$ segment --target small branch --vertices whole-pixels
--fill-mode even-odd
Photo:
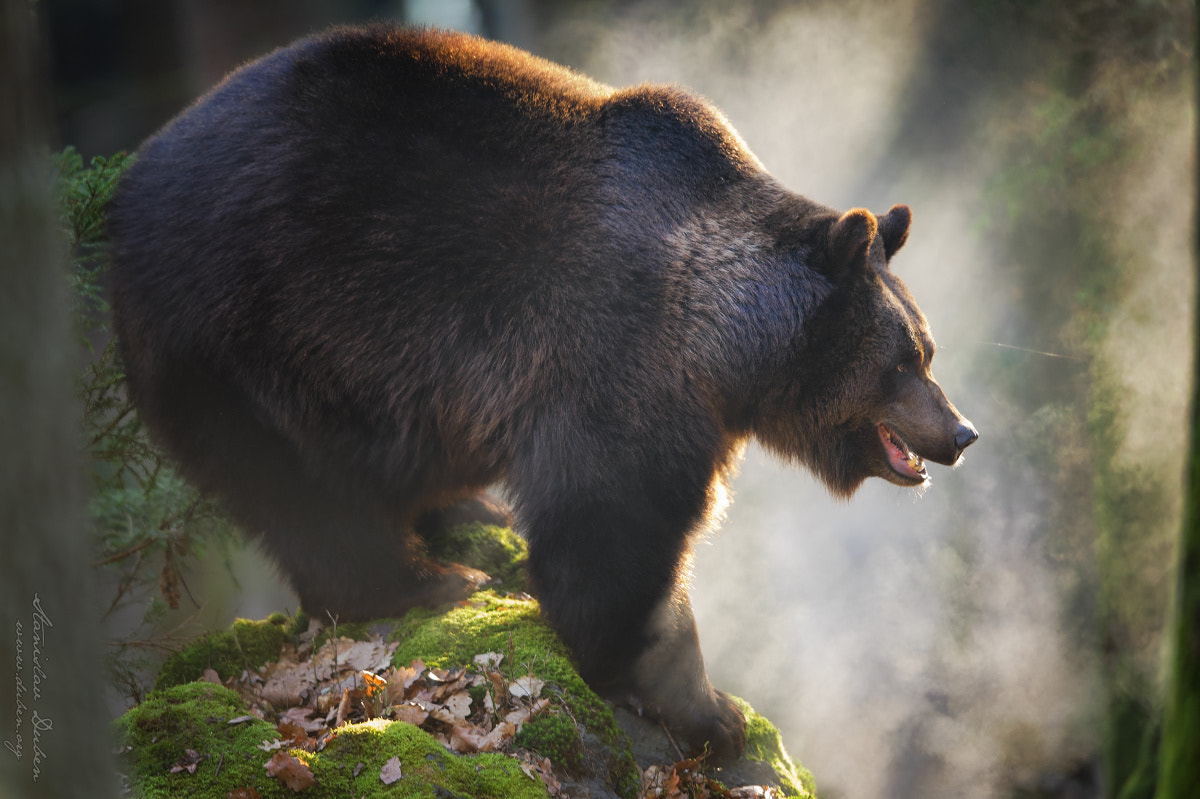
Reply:
[[[124,559],[159,541],[159,539],[150,537],[144,540],[140,543],[122,552],[113,555],[109,557],[93,563],[93,568],[101,567]]]
[[[105,428],[93,436],[86,446],[89,448],[94,447],[116,428],[122,421],[134,411],[134,406],[131,402],[127,402]]]
[[[671,734],[669,729],[665,723],[660,720],[659,722],[668,740],[678,755],[679,761],[683,761],[685,758],[680,748]]]

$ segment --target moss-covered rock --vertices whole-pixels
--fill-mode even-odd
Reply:
[[[213,668],[224,680],[241,673],[245,669],[253,670],[277,658],[284,642],[294,631],[293,621],[281,613],[276,613],[261,622],[237,618],[228,630],[207,633],[183,650],[170,656],[159,671],[155,686],[157,690],[199,680],[207,668]]]
[[[144,701],[116,721],[116,738],[123,755],[122,766],[137,796],[221,796],[237,787],[263,788],[260,792],[264,797],[271,796],[262,764],[270,757],[257,746],[278,737],[274,725],[258,719],[230,725],[230,720],[246,714],[246,708],[236,693],[215,684],[193,682],[153,693]],[[190,748],[201,756],[193,774],[183,770],[171,774],[171,767],[183,759]]]
[[[279,737],[273,724],[255,719],[233,724],[229,721],[245,714],[246,708],[236,693],[211,683],[192,683],[157,692],[116,721],[118,742],[125,754],[127,773],[135,797],[224,797],[237,789],[252,788],[263,798],[295,796],[292,790],[266,773],[265,765],[273,755],[259,746]],[[526,775],[515,760],[502,754],[452,755],[432,736],[413,725],[377,720],[343,727],[321,752],[289,751],[312,770],[314,784],[302,792],[309,797],[407,797],[427,799],[438,797],[479,797],[483,799],[544,799],[548,795],[542,783]],[[403,779],[386,786],[379,777],[383,766],[392,757],[399,758]],[[183,768],[172,773],[172,766],[187,758],[187,749],[198,754],[194,774]]]
[[[570,653],[540,616],[538,604],[525,596],[487,590],[451,608],[413,610],[403,618],[366,623],[328,625],[321,634],[364,639],[375,633],[399,643],[392,660],[400,668],[417,659],[434,668],[472,667],[476,655],[492,652],[503,655],[500,671],[511,680],[529,673],[546,682],[541,695],[551,700],[548,711],[524,725],[513,745],[549,759],[568,794],[597,797],[636,797],[640,786],[639,765],[671,763],[676,757],[660,727],[613,708],[590,689],[576,671]],[[214,684],[193,682],[211,667],[225,680],[277,659],[284,644],[309,628],[309,620],[301,613],[291,620],[279,613],[262,622],[237,620],[228,631],[207,634],[165,663],[152,696],[116,722],[124,754],[123,767],[135,796],[223,796],[239,787],[254,788],[264,798],[293,794],[263,768],[272,755],[258,746],[279,737],[274,725],[258,719],[228,724],[248,711],[237,694]],[[318,753],[291,751],[311,768],[316,783],[303,792],[310,797],[381,796],[420,797],[545,797],[544,784],[525,775],[517,761],[503,754],[456,755],[423,730],[405,722],[378,720],[339,727],[336,736]],[[747,721],[747,753],[737,766],[714,775],[728,785],[771,784],[784,796],[814,797],[812,774],[794,765],[783,748],[778,731],[740,699]],[[523,587],[524,543],[507,529],[472,523],[456,529],[461,534],[434,555],[484,570],[514,591]],[[393,756],[399,758],[404,778],[389,787],[379,780],[380,768]],[[195,772],[169,771],[189,750],[196,752]]]
[[[565,722],[551,722],[564,737],[560,744],[573,750],[577,746],[564,734],[580,725],[587,731],[590,746],[584,746],[584,735],[576,732],[579,752],[575,774],[600,783],[619,796],[634,796],[640,783],[628,736],[617,724],[610,705],[594,693],[579,676],[568,651],[551,628],[541,619],[537,603],[529,599],[503,597],[491,591],[476,593],[469,601],[440,614],[423,611],[412,612],[401,622],[400,644],[392,660],[399,667],[419,658],[428,665],[446,668],[471,665],[476,654],[496,652],[505,656],[501,668],[514,677],[529,673],[547,682],[547,692],[558,699],[550,712],[565,715]]]
[[[767,718],[758,713],[745,701],[737,697],[732,697],[742,710],[747,722],[747,736],[745,760],[769,766],[778,780],[769,780],[778,786],[782,795],[792,797],[816,797],[815,780],[811,772],[793,762],[785,750],[779,731]]]

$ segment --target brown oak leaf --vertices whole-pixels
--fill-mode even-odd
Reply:
[[[310,768],[305,763],[294,756],[284,751],[278,751],[264,766],[268,775],[276,778],[293,791],[299,792],[315,784],[315,778]]]
[[[397,720],[419,726],[426,721],[429,716],[429,712],[416,704],[408,703],[401,705],[397,705],[393,707],[394,716]]]
[[[277,730],[284,742],[290,748],[307,748],[310,740],[306,730],[298,724],[290,720],[286,719],[277,724]]]

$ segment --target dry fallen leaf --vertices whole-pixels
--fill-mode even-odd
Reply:
[[[505,717],[506,721],[515,725],[519,728],[522,724],[546,710],[549,706],[549,699],[542,698],[529,707],[519,708],[508,713]]]
[[[264,766],[269,776],[275,777],[294,792],[299,792],[315,784],[315,778],[308,766],[302,761],[287,752],[281,751],[275,754]]]
[[[447,698],[444,704],[447,710],[455,717],[460,719],[464,719],[470,714],[471,698],[469,694],[464,691]]]
[[[357,641],[343,636],[325,642],[312,660],[309,668],[315,668],[318,679],[323,680],[347,671],[375,671],[377,667],[387,667],[392,652],[398,647],[398,642],[387,643],[377,638],[367,641]]]
[[[558,796],[561,790],[561,783],[553,772],[549,758],[538,757],[532,753],[522,750],[515,755],[524,773],[533,780],[540,780],[545,786],[550,797]]]
[[[509,687],[509,691],[512,696],[517,699],[530,697],[535,698],[540,695],[541,691],[545,684],[544,681],[537,678],[532,675],[526,675],[514,681]]]
[[[310,739],[306,730],[298,724],[290,720],[285,719],[278,724],[277,729],[283,741],[291,748],[307,748]]]
[[[502,747],[514,738],[519,730],[519,726],[510,722],[505,721],[497,725],[486,737],[480,747],[480,751],[494,751]]]
[[[326,725],[322,719],[313,719],[309,717],[313,714],[312,708],[302,707],[290,708],[280,716],[280,721],[289,721],[302,727],[306,732],[311,733],[319,732],[324,729]]]
[[[407,703],[402,705],[397,705],[393,707],[394,716],[397,720],[409,723],[418,726],[424,723],[429,716],[429,712],[418,705]]]
[[[481,747],[486,736],[470,725],[461,725],[452,728],[449,741],[451,751],[460,754],[466,754],[481,751]]]
[[[315,686],[313,669],[310,664],[281,659],[268,667],[264,684],[258,693],[274,707],[281,708],[302,705],[305,698]]]
[[[396,782],[402,778],[401,768],[401,764],[397,756],[393,756],[382,766],[380,774],[380,780],[386,785],[390,785]]]
[[[176,763],[170,768],[170,773],[179,773],[186,770],[189,774],[194,774],[198,764],[203,758],[197,751],[190,749],[185,749],[184,753]]]
[[[261,799],[260,795],[254,787],[241,787],[227,793],[226,799]]]
[[[346,723],[351,709],[351,692],[347,687],[344,691],[338,706],[335,722],[332,726],[336,729]]]

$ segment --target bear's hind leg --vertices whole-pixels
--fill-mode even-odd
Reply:
[[[258,538],[289,580],[307,614],[324,620],[330,616],[342,621],[398,616],[417,606],[431,606],[463,599],[489,579],[487,574],[455,564],[439,562],[424,556],[422,542],[399,517],[341,498],[309,493],[303,501],[283,512],[262,509],[256,515]]]
[[[146,422],[180,466],[182,472],[203,491],[219,498],[230,516],[263,545],[300,597],[302,607],[312,616],[324,619],[327,613],[346,621],[399,615],[414,607],[462,599],[487,578],[482,572],[429,560],[404,508],[351,479],[337,480],[305,464],[292,443],[262,423],[243,392],[211,372],[179,367],[174,360],[130,376]]]

